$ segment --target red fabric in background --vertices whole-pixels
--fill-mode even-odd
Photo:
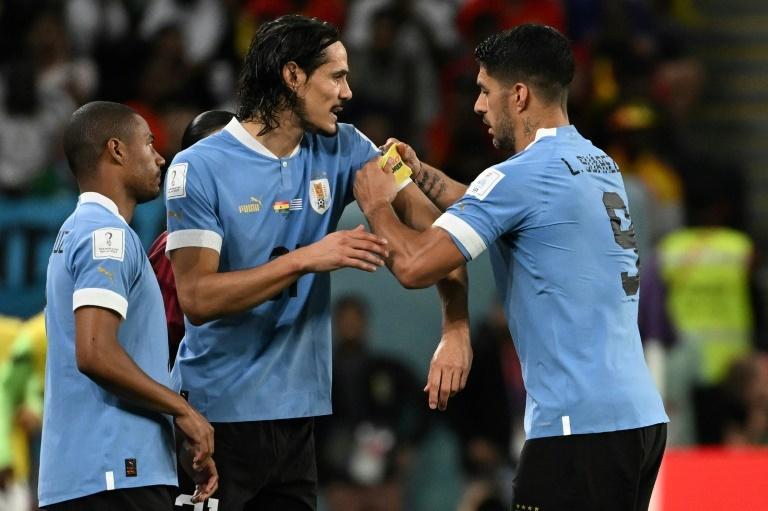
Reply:
[[[165,230],[153,243],[148,252],[150,262],[158,280],[163,299],[168,330],[169,362],[172,366],[179,345],[184,335],[185,330],[184,323],[184,317],[178,301],[174,276],[169,259],[165,256],[166,242],[168,234]]]

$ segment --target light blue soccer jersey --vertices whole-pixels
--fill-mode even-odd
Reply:
[[[527,396],[524,426],[527,438],[614,431],[641,427],[669,421],[645,363],[637,325],[638,289],[638,257],[622,177],[614,161],[570,126],[538,130],[536,140],[522,152],[480,174],[469,187],[465,196],[447,210],[434,224],[448,231],[467,259],[472,259],[489,247],[498,292],[503,301],[511,334],[520,358]]]
[[[117,206],[105,196],[91,192],[81,194],[77,208],[61,227],[49,260],[46,291],[47,304],[45,312],[48,339],[39,487],[39,505],[44,506],[108,490],[156,485],[177,485],[173,424],[170,417],[134,407],[103,388],[79,371],[76,363],[74,310],[83,306],[97,306],[115,311],[124,318],[118,330],[118,340],[127,353],[146,374],[169,387],[167,336],[162,297],[154,274],[138,237],[119,215]]]
[[[330,137],[307,133],[289,157],[277,158],[247,132],[235,118],[222,130],[176,155],[166,177],[166,203],[168,218],[167,252],[183,247],[206,247],[220,252],[219,272],[226,272],[254,268],[297,248],[315,243],[334,230],[345,205],[353,200],[354,172],[379,153],[375,146],[351,125],[339,124],[338,135]],[[186,321],[186,331],[172,373],[172,382],[211,422],[234,422],[304,417],[331,414],[330,274],[310,272],[270,300],[250,310],[196,326]]]

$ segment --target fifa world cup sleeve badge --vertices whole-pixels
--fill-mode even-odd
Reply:
[[[309,189],[310,205],[315,212],[319,214],[324,214],[329,209],[331,202],[330,186],[327,178],[311,179]]]

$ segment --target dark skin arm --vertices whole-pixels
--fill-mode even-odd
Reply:
[[[197,479],[198,485],[196,493],[199,502],[209,497],[217,489],[218,477],[212,457],[214,446],[213,429],[206,419],[189,405],[182,397],[151,378],[136,364],[119,343],[117,336],[121,318],[115,311],[95,306],[84,306],[75,310],[76,358],[78,370],[109,392],[141,408],[173,416],[176,427],[182,432],[191,455],[186,458],[191,462],[188,470]]]

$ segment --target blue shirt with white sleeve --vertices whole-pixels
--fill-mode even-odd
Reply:
[[[117,336],[120,345],[146,374],[163,385],[169,386],[167,334],[162,298],[158,284],[139,238],[119,214],[114,202],[99,193],[87,192],[81,195],[76,209],[61,227],[50,256],[47,274],[45,319],[48,341],[39,485],[39,503],[45,506],[109,490],[158,485],[177,486],[174,434],[171,417],[135,407],[104,388],[79,371],[76,358],[74,311],[81,307],[94,306],[111,310],[122,317]]]
[[[509,328],[520,358],[527,397],[524,426],[528,438],[615,431],[668,422],[660,396],[646,366],[637,325],[639,262],[627,199],[619,168],[610,157],[581,136],[573,126],[538,130],[535,141],[523,151],[481,173],[469,187],[465,195],[434,223],[448,232],[468,261],[489,248],[497,287],[505,309]]]
[[[167,252],[190,246],[218,251],[220,273],[252,268],[319,240],[335,229],[344,207],[353,200],[354,173],[380,151],[352,125],[339,123],[337,135],[327,136],[307,132],[290,156],[278,158],[251,136],[235,118],[224,129],[176,155],[166,175],[166,203],[168,222]],[[305,417],[331,414],[330,274],[310,273],[257,307],[196,326],[185,320],[186,331],[172,373],[173,385],[212,422],[235,422]]]

